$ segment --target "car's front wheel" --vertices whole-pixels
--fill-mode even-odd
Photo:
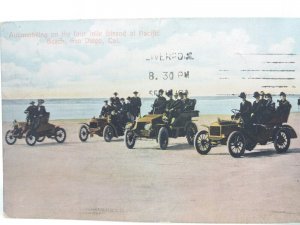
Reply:
[[[290,137],[288,133],[284,130],[279,130],[275,135],[274,142],[274,146],[277,153],[282,153],[286,152],[289,148],[290,144]]]
[[[5,140],[8,145],[12,145],[16,142],[17,138],[14,136],[13,131],[14,130],[9,130],[6,132],[5,139]]]
[[[167,149],[168,146],[168,142],[169,136],[167,128],[163,127],[161,127],[158,133],[158,142],[160,146],[161,149],[163,150]]]
[[[203,131],[199,131],[195,136],[194,141],[194,146],[199,154],[204,155],[208,154],[211,149],[212,146],[211,145],[208,133],[206,130],[201,130]]]
[[[235,158],[239,158],[239,157],[243,156],[243,155],[245,151],[245,143],[246,143],[244,135],[239,131],[233,131],[229,136],[227,141],[227,145],[230,155]]]
[[[126,130],[124,136],[124,140],[125,144],[128,149],[132,149],[134,147],[136,140],[136,138],[134,132],[131,130]]]
[[[89,127],[88,129],[87,125],[82,125],[79,130],[79,139],[83,142],[87,141],[87,140],[89,136]]]

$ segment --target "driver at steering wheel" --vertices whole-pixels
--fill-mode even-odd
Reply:
[[[246,96],[245,92],[241,92],[239,96],[242,100],[242,102],[240,104],[240,115],[246,126],[250,124],[251,118],[252,105],[251,102],[250,102],[246,100]]]

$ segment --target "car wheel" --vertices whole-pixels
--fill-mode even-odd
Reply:
[[[136,138],[134,132],[131,130],[126,130],[124,136],[124,140],[125,144],[128,149],[132,149],[134,147],[136,140]]]
[[[5,139],[5,140],[8,145],[12,145],[16,142],[17,138],[13,135],[13,130],[9,130],[6,132]]]
[[[277,153],[282,153],[286,152],[289,148],[290,144],[290,137],[286,130],[280,130],[278,131],[277,132],[275,136],[274,145],[274,146]]]
[[[33,132],[29,131],[26,135],[25,139],[27,144],[30,146],[36,145],[35,144],[37,140],[37,139]]]
[[[37,138],[37,142],[43,142],[45,140],[45,136],[41,136]]]
[[[86,125],[82,125],[79,130],[79,139],[83,142],[84,142],[88,139],[89,135],[89,130],[87,126]]]
[[[160,146],[161,149],[163,150],[167,149],[168,146],[168,142],[169,136],[167,128],[163,127],[161,127],[158,134],[158,142]]]
[[[55,132],[55,140],[59,143],[63,143],[65,141],[66,137],[66,131],[62,128],[57,128]]]
[[[112,126],[108,125],[107,124],[104,128],[103,133],[104,140],[107,142],[110,142],[114,136],[114,131]]]
[[[233,131],[229,136],[227,141],[227,145],[230,155],[235,158],[239,158],[239,157],[243,156],[243,155],[245,151],[245,139],[244,135],[241,132],[237,131]]]
[[[208,154],[212,147],[210,142],[208,132],[205,130],[201,130],[203,131],[199,131],[195,136],[194,141],[194,146],[199,154],[203,155]]]
[[[186,131],[186,135],[187,141],[189,145],[193,145],[194,143],[194,138],[198,131],[197,126],[193,123],[191,123],[187,126]]]

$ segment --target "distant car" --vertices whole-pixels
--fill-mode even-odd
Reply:
[[[30,127],[26,133],[26,143],[31,146],[35,145],[37,141],[38,142],[43,142],[46,137],[51,139],[55,139],[57,143],[62,143],[65,141],[66,137],[66,132],[63,128],[50,123],[49,124],[49,119],[50,113],[46,113],[45,115],[40,117],[36,118],[35,123],[34,125]]]
[[[146,115],[142,118],[138,118],[136,122],[127,125],[124,137],[125,144],[129,150],[133,148],[137,139],[140,138],[154,139],[158,142],[161,149],[167,149],[169,141],[169,138],[186,137],[189,144],[193,145],[194,136],[197,132],[197,126],[192,120],[193,117],[199,117],[199,111],[190,111],[188,112],[182,112],[176,119],[176,125],[171,123],[170,122],[170,118],[167,117],[166,114],[152,114]]]
[[[82,124],[79,131],[79,138],[82,142],[86,142],[89,136],[92,137],[96,135],[103,137],[106,142],[110,142],[113,138],[117,138],[124,135],[125,127],[125,123],[118,120],[117,116],[115,115],[109,115],[109,116],[97,118],[94,117],[87,123]]]
[[[202,130],[197,133],[194,140],[194,145],[199,154],[203,155],[208,154],[212,147],[219,145],[227,145],[230,155],[236,158],[244,155],[245,150],[253,150],[257,144],[264,145],[268,143],[273,143],[277,153],[284,153],[289,149],[290,143],[290,139],[298,137],[294,129],[290,125],[285,124],[288,120],[290,109],[290,107],[285,113],[279,114],[275,112],[273,118],[268,123],[260,124],[254,124],[249,127],[245,127],[244,123],[239,117],[239,110],[232,110],[233,113],[232,120],[219,120],[207,126],[207,130]]]

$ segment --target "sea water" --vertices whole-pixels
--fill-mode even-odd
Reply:
[[[46,99],[44,104],[48,112],[50,112],[50,120],[61,119],[88,119],[94,116],[99,116],[101,109],[104,104],[104,98],[87,98],[83,99]],[[231,109],[238,109],[241,99],[235,96],[208,96],[202,97],[191,97],[197,100],[196,108],[195,109],[200,111],[200,115],[209,114],[231,114]],[[24,114],[24,110],[29,106],[29,102],[36,99],[20,99],[10,100],[2,99],[2,113],[3,121],[6,122],[12,121],[15,119],[19,121],[25,120],[26,115]],[[144,115],[149,112],[154,101],[154,98],[142,98],[141,114]],[[299,96],[289,96],[288,99],[292,106],[291,112],[300,112],[300,109],[298,105],[298,100]],[[275,101],[277,106],[276,98],[272,99]]]

